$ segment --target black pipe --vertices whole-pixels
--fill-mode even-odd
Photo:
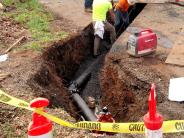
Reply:
[[[80,109],[85,119],[89,121],[96,121],[97,119],[93,112],[92,113],[91,109],[89,109],[88,105],[86,103],[81,97],[78,93],[73,93],[72,96],[73,100],[75,101],[77,105]]]
[[[84,72],[80,77],[75,80],[76,84],[77,84],[78,88],[84,88],[89,80],[90,80],[91,76],[91,72]]]
[[[85,72],[75,80],[71,82],[70,86],[68,88],[71,93],[75,93],[80,91],[78,90],[84,88],[84,87],[87,83],[89,80],[91,76],[91,72]]]
[[[96,121],[97,119],[93,112],[90,109],[86,103],[81,97],[78,93],[80,88],[83,87],[84,87],[84,86],[89,80],[91,76],[91,72],[87,71],[89,72],[84,72],[81,76],[74,81],[73,81],[69,87],[70,88],[68,88],[72,95],[72,97],[75,102],[80,109],[85,119],[89,121]]]
[[[68,88],[72,95],[72,97],[75,102],[80,109],[85,119],[89,121],[96,121],[97,119],[97,118],[91,110],[86,103],[79,94],[79,89],[81,90],[82,86],[83,88],[89,80],[91,76],[91,72],[95,66],[95,64],[98,64],[101,58],[96,58],[98,59],[94,60],[92,64],[87,68],[83,74],[73,81],[72,82]]]

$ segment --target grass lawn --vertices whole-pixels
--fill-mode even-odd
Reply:
[[[3,4],[6,6],[14,6],[16,9],[9,12],[6,12],[2,13],[2,16],[10,17],[14,20],[19,23],[26,28],[31,32],[32,41],[27,42],[27,43],[22,46],[23,49],[29,49],[33,50],[40,51],[44,48],[47,43],[55,41],[60,40],[67,37],[68,35],[69,34],[63,31],[55,32],[51,32],[49,26],[49,25],[53,19],[52,14],[48,13],[44,8],[38,1],[39,0],[25,0],[25,2],[21,2],[13,0],[2,0]]]

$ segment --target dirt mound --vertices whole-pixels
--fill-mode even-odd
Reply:
[[[66,39],[65,41],[61,41],[54,44],[43,53],[43,62],[40,69],[34,76],[32,79],[33,80],[31,84],[37,91],[36,95],[39,96],[48,98],[51,102],[51,105],[56,106],[61,106],[65,108],[66,110],[74,115],[76,115],[76,110],[74,105],[70,97],[70,93],[68,91],[66,87],[73,78],[76,71],[77,71],[79,67],[81,62],[85,59],[85,57],[89,55],[93,44],[93,37],[92,24],[91,24],[82,31],[82,33],[78,34]],[[40,91],[37,90],[40,89]]]
[[[158,96],[158,102],[164,102],[163,93],[166,83],[164,82],[165,86],[161,86],[159,82],[163,80],[167,80],[168,79],[152,68],[150,66],[150,62],[151,64],[154,58],[155,64],[163,62],[155,57],[145,58],[133,58],[129,57],[126,53],[110,53],[106,59],[106,63],[102,71],[101,76],[102,99],[102,104],[107,105],[114,116],[116,120],[120,121],[121,120],[126,120],[136,121],[146,113],[147,109],[147,101],[149,93],[151,83],[155,82],[157,84]]]

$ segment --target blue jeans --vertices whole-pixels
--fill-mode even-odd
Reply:
[[[117,33],[118,31],[126,28],[129,24],[129,17],[128,12],[123,12],[120,10],[116,9],[115,12],[115,28]]]
[[[93,0],[85,0],[84,7],[87,8],[92,8]]]

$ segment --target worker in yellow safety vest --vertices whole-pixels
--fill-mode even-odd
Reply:
[[[96,57],[99,55],[98,48],[99,50],[100,43],[103,38],[105,30],[106,32],[107,30],[110,34],[110,39],[112,44],[114,42],[116,38],[116,34],[114,26],[107,21],[107,16],[106,16],[108,12],[112,20],[114,20],[115,16],[112,8],[112,4],[110,0],[94,0],[93,3],[93,12],[92,16],[94,32],[95,37],[94,42],[93,56]]]

